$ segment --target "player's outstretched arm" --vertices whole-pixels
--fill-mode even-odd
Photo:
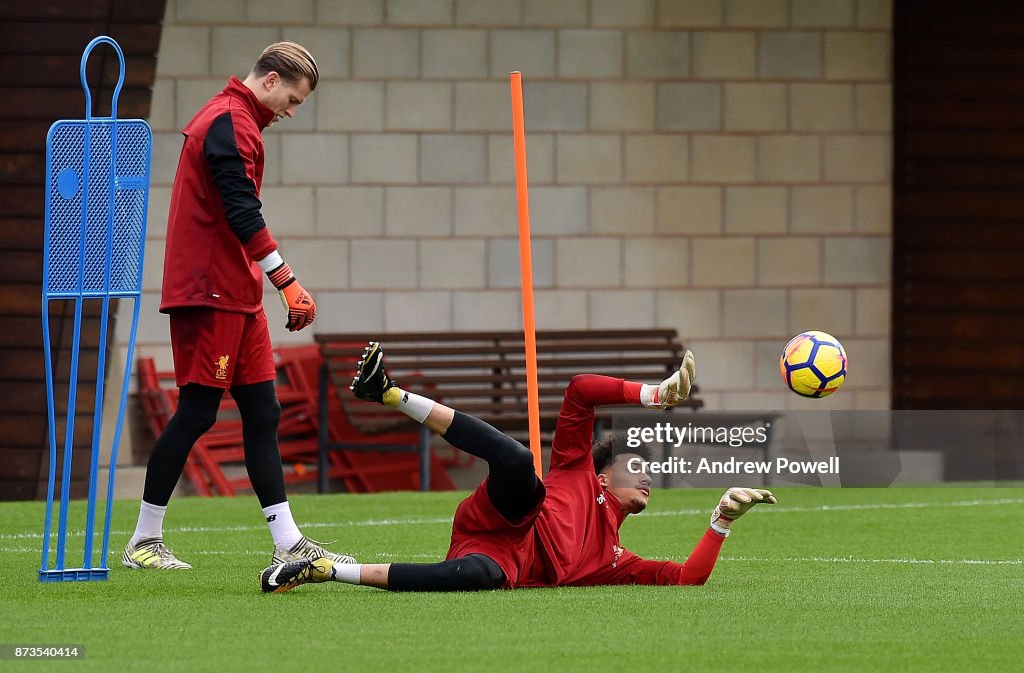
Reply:
[[[635,557],[622,564],[609,583],[616,584],[672,585],[704,585],[711,576],[726,537],[731,533],[730,528],[734,520],[744,514],[757,504],[775,504],[777,500],[769,490],[737,487],[728,490],[721,498],[712,515],[710,524],[683,564],[670,561],[656,561]]]
[[[709,528],[688,557],[682,568],[678,583],[688,585],[703,585],[710,576],[725,538],[730,535],[732,522],[744,514],[757,504],[774,504],[778,501],[771,492],[765,489],[735,487],[727,490],[713,511]]]
[[[710,527],[719,534],[726,538],[731,532],[731,526],[734,521],[742,516],[757,504],[776,504],[777,500],[770,490],[764,489],[734,487],[727,490],[720,499],[711,516]]]
[[[696,376],[695,371],[695,359],[693,353],[687,349],[679,369],[658,385],[643,385],[641,389],[641,402],[645,407],[663,409],[673,407],[687,399]]]
[[[606,405],[639,404],[647,407],[664,409],[681,403],[688,395],[695,377],[695,361],[692,352],[686,351],[680,368],[660,384],[645,384],[597,374],[578,374],[571,379],[564,396],[552,444],[551,469],[593,469],[592,447],[595,408]]]

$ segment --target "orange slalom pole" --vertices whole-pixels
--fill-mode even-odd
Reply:
[[[519,233],[522,301],[526,364],[528,413],[530,449],[533,455],[535,471],[539,476],[543,476],[540,437],[538,375],[531,247],[526,150],[521,73],[517,71],[510,73],[511,89],[514,151],[515,160]]]

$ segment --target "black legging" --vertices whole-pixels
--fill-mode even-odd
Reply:
[[[466,556],[432,564],[393,563],[390,567],[388,577],[388,589],[392,591],[472,591],[497,589],[501,588],[506,578],[500,567],[490,558],[481,554],[470,554]]]
[[[544,488],[534,470],[533,455],[525,446],[500,432],[485,422],[456,410],[452,423],[443,435],[444,439],[457,448],[486,461],[488,465],[487,492],[495,508],[503,517],[511,522],[520,520],[534,509],[544,496]],[[483,554],[470,554],[466,556],[435,563],[391,563],[388,578],[388,589],[394,591],[468,591],[500,589],[507,578],[493,559]]]
[[[281,407],[272,381],[248,385],[231,387],[230,391],[238,407],[241,418],[246,469],[253,489],[258,498],[262,508],[287,501],[281,458],[278,441],[278,431],[281,415]]]
[[[544,496],[543,486],[535,473],[532,452],[517,441],[505,435],[484,421],[455,410],[453,421],[442,437],[456,448],[487,461],[489,468],[487,483],[488,494],[497,511],[510,522],[515,522],[528,514]]]
[[[165,507],[183,471],[190,450],[197,440],[215,424],[223,389],[193,384],[180,387],[178,408],[157,440],[148,462],[143,498],[146,503]],[[246,468],[254,490],[263,508],[284,502],[286,498],[277,434],[281,411],[272,380],[249,385],[231,387],[230,391],[238,406],[241,418]]]

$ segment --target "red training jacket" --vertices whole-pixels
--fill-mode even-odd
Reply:
[[[511,549],[499,539],[471,535],[453,536],[448,559],[479,552],[490,557],[505,571],[507,581],[504,588],[628,584],[660,585],[703,584],[711,573],[724,538],[708,529],[686,563],[646,560],[620,546],[619,528],[626,516],[615,496],[601,486],[594,469],[592,453],[594,412],[596,406],[639,402],[640,384],[600,375],[575,375],[566,390],[553,441],[550,470],[544,480],[546,495],[523,549]]]
[[[161,313],[180,307],[204,306],[233,312],[254,313],[260,309],[263,296],[262,272],[255,262],[277,249],[262,217],[259,197],[264,169],[264,145],[261,132],[275,116],[238,78],[232,76],[227,86],[203,106],[183,130],[184,141],[172,190],[165,253]]]

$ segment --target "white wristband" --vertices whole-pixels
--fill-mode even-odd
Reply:
[[[724,537],[728,537],[731,533],[731,529],[719,526],[715,522],[711,522],[709,527],[716,532]]]
[[[265,273],[269,274],[274,269],[280,266],[284,263],[283,259],[278,250],[275,250],[261,260],[258,260],[257,263],[263,271]]]
[[[642,384],[640,394],[640,401],[642,406],[649,408],[657,406],[654,399],[659,391],[659,386],[656,385]]]

